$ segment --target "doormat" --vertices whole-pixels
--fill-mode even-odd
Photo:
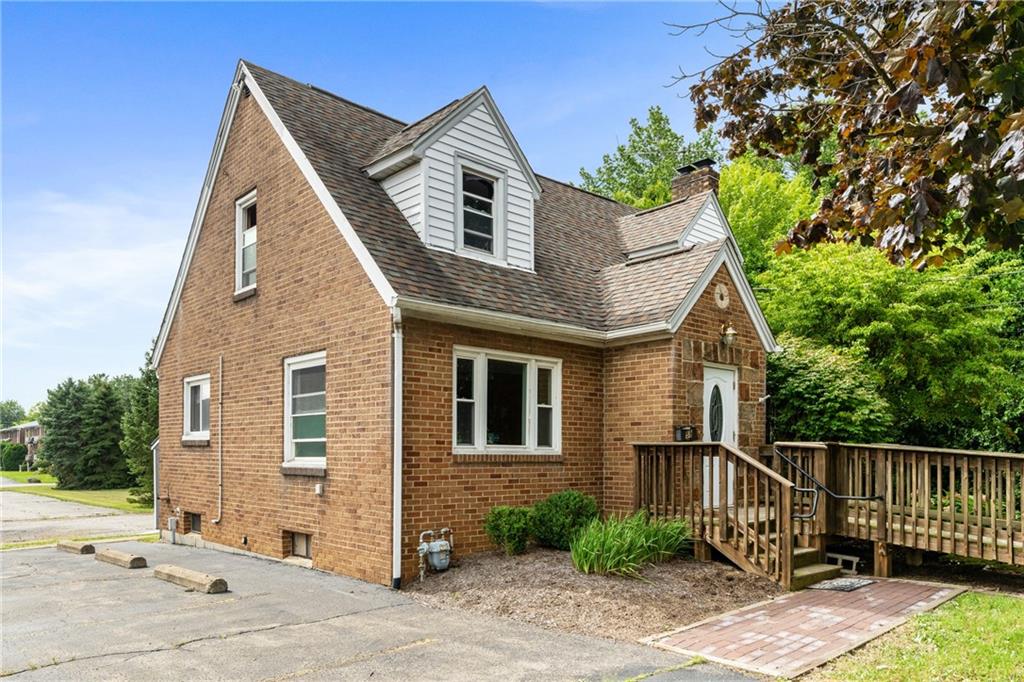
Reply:
[[[850,592],[874,583],[878,581],[862,578],[837,578],[826,580],[809,586],[808,589],[827,590],[831,591]]]

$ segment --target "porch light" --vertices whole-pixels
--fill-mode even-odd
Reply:
[[[722,325],[721,334],[721,340],[726,347],[731,347],[734,343],[738,334],[738,332],[731,326],[733,325],[727,323]]]

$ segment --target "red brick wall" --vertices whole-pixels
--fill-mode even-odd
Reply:
[[[456,552],[461,555],[492,547],[481,529],[486,512],[494,505],[529,505],[556,491],[573,487],[600,498],[601,463],[602,403],[602,350],[420,320],[408,320],[404,323],[403,544],[403,579],[412,579],[418,570],[416,548],[420,531],[448,526],[455,531]],[[562,359],[562,456],[540,455],[452,455],[452,382],[453,348],[456,344]]]
[[[280,557],[288,550],[285,531],[310,533],[314,566],[382,583],[390,583],[391,485],[390,380],[390,315],[338,231],[251,96],[240,101],[193,261],[159,367],[161,452],[160,469],[161,527],[174,510],[201,513],[203,539],[240,548],[248,535],[248,550]],[[283,359],[323,349],[327,356],[327,478],[285,476],[279,471],[283,458]],[[254,187],[258,190],[258,295],[234,303],[234,201]],[[211,373],[211,439],[208,447],[181,447],[184,376]],[[224,510],[222,523],[212,524],[217,512],[217,400],[222,377],[218,376],[218,356],[224,354],[223,389]],[[324,482],[324,496],[313,494],[317,482]]]

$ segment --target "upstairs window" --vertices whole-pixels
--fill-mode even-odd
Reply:
[[[326,355],[322,352],[286,359],[284,372],[285,406],[285,446],[284,459],[286,464],[305,466],[326,466]]]
[[[236,291],[243,291],[256,287],[257,210],[256,195],[255,190],[236,201]]]
[[[453,438],[455,452],[518,452],[557,453],[560,449],[560,360],[465,348],[455,348]]]
[[[184,420],[183,437],[187,439],[204,440],[209,440],[210,406],[210,374],[187,377],[184,381]]]
[[[460,209],[461,233],[459,237],[461,247],[470,251],[495,256],[500,256],[497,246],[501,240],[500,221],[501,214],[499,198],[501,192],[500,181],[492,177],[459,166],[460,187]]]

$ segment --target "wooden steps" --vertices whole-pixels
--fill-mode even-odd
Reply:
[[[802,589],[821,581],[834,578],[840,576],[840,567],[836,565],[817,563],[794,569],[790,587],[791,590],[797,590]]]

